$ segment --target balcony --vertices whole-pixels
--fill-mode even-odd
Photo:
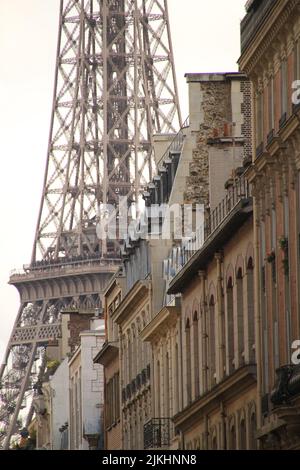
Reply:
[[[271,401],[274,406],[279,406],[290,403],[291,399],[296,397],[300,395],[300,365],[287,365],[279,368],[276,372],[277,376],[277,380],[273,390],[271,394]]]
[[[92,259],[88,258],[76,259],[72,258],[68,259],[67,258],[60,262],[56,261],[51,262],[47,261],[40,261],[30,265],[24,265],[23,268],[11,271],[10,276],[10,284],[16,284],[26,282],[38,281],[45,279],[78,275],[78,276],[86,274],[98,274],[102,272],[110,272],[114,273],[120,264],[120,258],[109,258],[101,259],[96,256]]]
[[[194,238],[183,244],[180,249],[180,262],[176,269],[169,285],[168,294],[172,295],[180,293],[183,286],[200,270],[204,269],[211,258],[218,250],[222,250],[223,246],[232,236],[235,232],[253,212],[251,191],[248,183],[243,176],[231,183],[226,196],[216,208],[206,218],[203,225],[197,232]]]
[[[144,425],[144,450],[154,449],[169,448],[171,443],[171,432],[173,428],[173,424],[170,418],[155,418],[150,421]]]
[[[182,256],[183,264],[184,266],[214,233],[222,223],[234,210],[241,201],[250,199],[250,190],[247,181],[242,177],[234,182],[228,191],[227,195],[205,220],[204,225],[197,233],[195,237],[184,245]]]

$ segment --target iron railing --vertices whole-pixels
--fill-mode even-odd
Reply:
[[[181,251],[181,262],[177,270],[176,275],[184,267],[197,251],[199,251],[202,247],[240,203],[247,200],[251,197],[251,191],[248,182],[242,177],[233,182],[233,186],[229,188],[226,196],[214,210],[205,218],[204,223],[197,231],[195,236],[188,241],[182,244]]]
[[[154,418],[144,425],[144,449],[154,449],[165,448],[170,447],[171,440],[171,436],[172,428],[173,424],[170,418]]]

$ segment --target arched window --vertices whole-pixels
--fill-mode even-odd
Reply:
[[[238,347],[239,365],[244,364],[244,304],[243,281],[243,275],[242,270],[243,269],[239,268],[237,274],[236,280],[237,298],[237,315],[238,337]]]
[[[141,328],[141,322],[139,316],[136,321],[137,342],[137,375],[142,369],[142,342],[140,338]]]
[[[241,421],[240,426],[240,450],[246,450],[247,448],[246,428],[245,420],[244,417]]]
[[[138,359],[137,355],[138,347],[138,338],[136,332],[136,328],[134,324],[132,326],[132,346],[131,355],[130,359],[132,363],[132,373],[131,380],[134,380],[137,374],[137,363]]]
[[[187,404],[190,404],[192,400],[192,383],[191,378],[192,378],[191,374],[192,370],[191,365],[191,340],[190,323],[189,318],[186,323],[185,333],[186,343],[186,367],[187,387]]]
[[[133,360],[132,359],[133,350],[132,343],[132,337],[129,329],[128,332],[128,383],[130,383],[131,382],[133,378],[132,373]]]
[[[156,395],[157,403],[157,417],[160,418],[161,416],[161,400],[160,402],[161,394],[161,378],[160,361],[157,361],[157,391]]]
[[[147,342],[143,342],[142,347],[142,369],[145,369],[148,365],[148,346],[149,346]],[[145,328],[147,323],[146,314],[143,310],[142,315],[142,328]]]
[[[255,325],[254,302],[254,270],[253,261],[252,257],[250,257],[247,264],[247,293],[248,315],[248,321],[249,353],[249,357],[250,363],[255,363]]]
[[[250,450],[256,450],[257,448],[257,441],[256,437],[257,427],[256,414],[254,410],[251,414],[250,421]]]
[[[234,323],[233,300],[233,284],[232,277],[230,277],[227,284],[226,300],[227,326],[226,324],[227,337],[226,341],[227,357],[227,362],[226,369],[228,375],[232,373],[235,367],[234,366]]]
[[[235,424],[233,424],[230,426],[229,435],[229,450],[236,450],[236,429]]]
[[[198,327],[199,323],[198,318],[198,314],[195,310],[193,318],[193,333],[194,353],[193,351],[194,359],[194,370],[195,392],[195,396],[196,400],[199,397],[200,393],[200,386],[199,365],[199,338]]]
[[[209,370],[210,384],[213,388],[216,382],[215,373],[216,375],[216,351],[215,353],[216,346],[215,335],[216,337],[215,326],[215,299],[213,295],[210,297],[209,308],[209,327],[208,331],[209,351]]]
[[[169,390],[170,392],[169,385],[170,376],[169,371],[169,355],[170,354],[166,353],[165,360],[165,388],[165,400],[164,398],[165,406],[165,411],[164,416],[165,418],[169,418],[171,417],[170,406],[170,396]]]

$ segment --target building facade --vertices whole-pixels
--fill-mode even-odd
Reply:
[[[181,374],[179,382],[181,389],[174,392],[180,399],[180,408],[173,418],[176,434],[180,436],[180,446],[185,449],[220,450],[247,450],[256,448],[256,373],[254,319],[254,258],[253,235],[252,202],[248,192],[246,183],[237,180],[225,200],[226,206],[231,199],[232,204],[214,232],[205,241],[203,247],[189,255],[169,286],[169,294],[181,294],[182,308],[179,322]],[[175,379],[180,369],[177,364],[173,373]],[[232,196],[237,190],[237,198]]]
[[[105,331],[104,320],[98,319],[92,319],[90,329],[80,333],[80,345],[69,360],[69,402],[70,412],[69,435],[69,450],[90,450],[103,449],[104,445],[104,426],[103,422],[104,404],[104,388],[103,367],[99,364],[93,362],[93,359],[102,347],[105,340]]]
[[[188,176],[185,181],[184,203],[203,204],[205,219],[190,242],[174,245],[164,265],[167,295],[165,304],[159,313],[153,317],[142,333],[143,340],[150,343],[153,356],[152,405],[155,412],[152,420],[145,428],[146,448],[222,449],[255,448],[254,430],[256,419],[256,377],[253,302],[253,249],[252,206],[248,185],[241,176],[251,161],[251,86],[244,74],[222,74],[187,74],[190,104],[190,125],[181,159],[191,146],[193,140]]]
[[[252,83],[254,116],[254,142],[253,163],[246,176],[253,187],[254,203],[255,275],[255,304],[257,323],[257,343],[258,385],[257,389],[258,433],[261,447],[269,449],[300,449],[299,433],[300,427],[299,406],[300,390],[299,357],[293,357],[294,349],[292,344],[300,338],[299,308],[300,302],[300,212],[299,105],[296,81],[300,79],[300,4],[298,0],[262,1],[249,2],[247,14],[241,24],[242,54],[240,60],[240,69],[247,74]]]
[[[120,350],[119,329],[116,323],[111,318],[121,302],[125,286],[125,279],[121,272],[116,274],[108,286],[104,294],[104,308],[106,332],[106,338],[103,346],[94,359],[94,362],[102,364],[104,372],[104,448],[111,450],[121,450],[123,447],[122,417],[121,408],[122,404],[121,399],[120,366]]]

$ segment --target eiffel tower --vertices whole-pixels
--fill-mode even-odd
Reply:
[[[10,276],[10,284],[16,287],[20,295],[20,306],[0,372],[0,448],[8,449],[22,426],[28,426],[33,416],[32,395],[37,383],[43,378],[46,365],[46,349],[61,336],[61,313],[65,308],[99,309],[101,305],[101,293],[120,264],[119,245],[116,241],[100,241],[95,230],[101,217],[101,207],[111,203],[116,208],[120,197],[127,197],[128,204],[137,203],[144,187],[155,174],[153,154],[153,135],[160,133],[175,133],[181,125],[167,2],[166,0],[61,0],[52,115],[43,190],[31,261],[23,270]]]

